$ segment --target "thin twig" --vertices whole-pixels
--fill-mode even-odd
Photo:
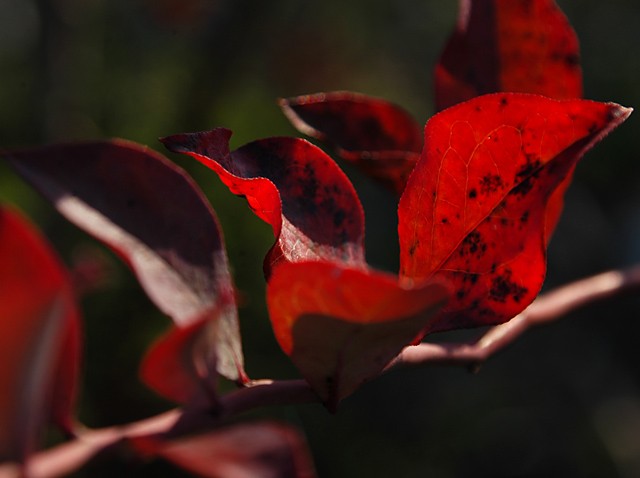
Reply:
[[[247,387],[223,396],[215,413],[209,413],[208,420],[203,421],[205,411],[174,409],[159,415],[125,425],[85,431],[73,440],[33,455],[28,462],[27,475],[34,478],[50,478],[65,475],[76,470],[100,452],[115,446],[126,439],[149,435],[172,436],[189,431],[193,432],[205,426],[211,428],[225,418],[264,406],[315,403],[320,400],[305,380],[275,381],[266,380],[252,383]],[[640,265],[621,271],[611,271],[572,283],[540,296],[530,307],[509,322],[492,328],[474,343],[431,344],[427,343],[405,348],[386,370],[391,370],[399,367],[438,364],[477,366],[513,342],[531,327],[555,321],[572,311],[593,303],[621,295],[632,290],[640,290]],[[6,463],[0,465],[0,478],[17,478],[23,476],[21,469],[14,464]]]
[[[178,425],[181,432],[193,432],[207,426],[211,428],[225,418],[253,409],[266,406],[318,402],[318,397],[304,380],[258,381],[250,386],[230,393],[221,398],[217,415],[208,415],[205,410],[176,409],[145,419],[125,425],[82,431],[78,432],[78,438],[31,456],[27,463],[26,476],[33,478],[51,478],[66,475],[75,471],[103,451],[113,448],[125,440],[143,436],[176,436],[175,429]],[[22,477],[21,469],[15,464],[0,464],[0,478],[15,478]]]
[[[555,321],[561,318],[570,312],[590,304],[614,297],[630,291],[640,289],[640,264],[625,270],[605,272],[558,288],[540,296],[523,312],[508,322],[492,328],[473,343],[451,343],[441,344],[425,343],[405,348],[401,353],[386,369],[390,370],[400,367],[433,364],[464,365],[475,368],[492,356],[512,343],[531,327]]]

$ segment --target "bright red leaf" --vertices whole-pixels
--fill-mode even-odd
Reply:
[[[273,138],[253,142],[231,153],[228,149],[229,130],[217,129],[209,132],[172,136],[163,140],[170,150],[189,154],[214,170],[233,193],[245,196],[256,214],[271,225],[278,240],[267,259],[269,311],[276,336],[281,346],[329,407],[335,407],[338,401],[355,390],[364,381],[374,376],[426,327],[428,320],[447,298],[447,291],[440,284],[424,284],[407,288],[399,286],[396,277],[369,271],[366,267],[362,245],[363,223],[361,206],[351,185],[335,163],[320,150],[305,141],[286,138]]]
[[[557,99],[581,98],[582,94],[582,76],[579,61],[579,47],[578,40],[568,20],[553,0],[461,0],[457,28],[447,44],[435,71],[436,104],[439,110],[482,94],[494,92],[511,92],[534,93]],[[548,242],[562,213],[564,193],[572,181],[573,168],[548,200],[545,234]]]
[[[582,81],[577,38],[568,21],[553,0],[461,0],[458,24],[441,57],[435,72],[436,105],[438,110],[483,94],[494,92],[514,92],[535,93],[558,99],[579,98],[582,93]],[[422,128],[408,113],[398,106],[380,99],[349,92],[330,92],[297,97],[280,101],[284,113],[299,131],[322,140],[335,144],[341,157],[356,164],[367,174],[381,181],[400,194],[422,148]],[[570,176],[549,205],[548,236],[552,233],[562,208],[562,194],[570,182]]]
[[[23,461],[36,446],[45,425],[52,419],[71,432],[80,356],[79,315],[69,277],[56,256],[44,240],[18,213],[5,208],[0,208],[0,365],[0,461]]]
[[[384,100],[352,92],[338,91],[301,96],[282,100],[280,103],[284,113],[298,130],[310,136],[333,143],[338,149],[338,154],[344,159],[354,163],[367,174],[381,181],[398,193],[402,192],[408,176],[419,157],[423,142],[423,134],[422,127],[410,114],[400,107]]]
[[[301,262],[285,265],[275,270],[267,289],[267,302],[275,335],[281,347],[289,356],[329,408],[333,409],[341,399],[349,395],[364,382],[380,373],[389,362],[406,346],[417,338],[448,298],[448,289],[439,283],[418,281],[412,286],[400,286],[396,276],[367,270],[344,267],[326,262]]]
[[[141,437],[132,439],[134,446],[145,455],[159,456],[198,476],[216,478],[315,478],[314,468],[305,442],[298,432],[287,426],[266,422],[256,422],[248,424],[240,424],[185,438],[166,440],[156,437]]]
[[[197,186],[182,170],[162,156],[142,146],[119,140],[59,145],[7,154],[8,159],[18,171],[49,199],[66,218],[107,245],[126,261],[153,302],[180,327],[187,326],[190,320],[215,307],[221,296],[228,297],[234,295],[223,241],[215,214]],[[217,368],[221,374],[233,380],[243,379],[243,362],[236,307],[232,301],[218,317]]]
[[[579,100],[557,101],[534,95],[516,94],[495,94],[476,98],[439,113],[428,122],[425,129],[425,149],[408,183],[399,205],[399,231],[401,251],[401,276],[408,279],[442,278],[454,284],[454,298],[440,317],[429,326],[432,331],[504,322],[522,311],[539,292],[545,273],[546,234],[545,229],[547,200],[584,152],[627,118],[632,110],[613,104]]]
[[[577,38],[567,19],[553,0],[461,0],[457,27],[445,48],[435,71],[436,106],[439,111],[473,97],[494,92],[511,92],[534,93],[558,99],[578,98],[582,96],[582,77],[579,62],[579,47]]]
[[[285,137],[264,139],[252,142],[230,153],[228,143],[232,132],[222,127],[208,132],[174,135],[162,140],[169,150],[188,154],[215,171],[232,193],[245,197],[255,214],[271,226],[277,240],[265,261],[265,274],[269,275],[274,265],[283,262],[322,259],[356,265],[364,265],[363,239],[364,235],[364,221],[362,207],[352,185],[333,160],[318,148],[303,140]]]

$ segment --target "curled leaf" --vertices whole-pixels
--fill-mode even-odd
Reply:
[[[580,100],[557,101],[534,95],[504,93],[482,96],[450,108],[434,116],[427,124],[425,130],[426,146],[399,203],[399,228],[402,278],[411,280],[440,277],[453,283],[455,292],[451,302],[437,320],[431,324],[431,331],[505,322],[525,308],[539,292],[545,274],[547,205],[549,198],[586,151],[629,116],[631,110],[615,104]]]
[[[190,155],[216,172],[232,193],[245,197],[254,213],[272,227],[276,241],[265,262],[265,273],[269,275],[274,266],[283,262],[294,262],[304,260],[323,259],[351,264],[364,264],[363,238],[364,234],[364,221],[362,207],[352,185],[333,160],[318,148],[303,140],[283,137],[265,139],[252,142],[230,153],[228,143],[232,132],[221,127],[207,132],[176,135],[161,139],[169,150]]]
[[[153,302],[179,326],[186,326],[190,320],[215,306],[221,296],[231,296],[233,289],[222,237],[215,214],[197,186],[182,170],[160,155],[142,146],[121,140],[56,145],[32,150],[12,152],[6,155],[14,168],[36,187],[68,220],[106,244],[126,261]],[[219,373],[233,380],[243,377],[243,362],[236,307],[231,302],[221,314],[217,347],[217,365]]]
[[[396,277],[388,274],[346,267],[326,262],[301,262],[284,265],[276,270],[267,286],[267,303],[275,335],[282,349],[287,353],[306,379],[329,407],[334,408],[341,399],[349,395],[364,382],[378,374],[404,347],[416,339],[448,298],[448,289],[440,283],[424,282],[409,286],[400,286]]]
[[[422,127],[410,114],[400,107],[384,100],[352,92],[339,91],[302,96],[281,100],[280,104],[286,116],[298,130],[308,135],[334,144],[342,158],[355,164],[367,174],[382,182],[399,194],[403,189],[407,178],[419,157],[423,142]]]
[[[23,461],[36,447],[41,432],[52,419],[69,432],[72,428],[72,416],[75,403],[80,354],[79,314],[68,275],[54,253],[34,229],[18,214],[11,209],[0,208],[0,365],[0,461]]]
[[[457,27],[445,48],[435,70],[436,109],[442,110],[455,104],[483,94],[498,92],[536,93],[557,99],[578,98],[582,96],[582,77],[579,61],[579,47],[577,38],[567,19],[553,0],[461,0]]]

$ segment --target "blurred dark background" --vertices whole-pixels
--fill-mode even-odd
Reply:
[[[276,106],[276,98],[343,88],[383,97],[402,105],[423,122],[432,114],[432,69],[456,18],[457,2],[429,0],[325,0],[41,0],[0,0],[0,149],[70,140],[123,137],[162,151],[158,136],[225,126],[234,130],[233,147],[264,136],[296,134]],[[375,477],[640,476],[640,301],[633,295],[574,313],[556,324],[531,332],[491,361],[475,376],[462,369],[435,367],[393,373],[372,382],[346,401],[336,416],[317,406],[275,409],[265,414],[298,426],[306,435],[321,477]],[[68,224],[5,166],[0,163],[0,200],[18,205],[42,228],[70,266],[86,265],[87,257],[104,260],[109,275],[103,287],[82,297],[86,334],[84,375],[80,417],[88,426],[104,426],[149,416],[171,406],[152,395],[137,379],[137,366],[148,344],[168,327],[170,321],[153,309],[130,274],[112,255]],[[584,158],[568,195],[565,213],[550,248],[547,288],[612,268],[640,262],[640,119],[635,115]],[[197,179],[219,215],[242,304],[240,313],[249,373],[253,377],[296,377],[296,372],[276,346],[265,310],[261,262],[273,240],[269,227],[253,217],[243,201],[229,194],[212,172],[187,159],[171,156]],[[580,36],[586,98],[640,106],[640,6],[636,0],[559,2]],[[367,247],[369,263],[390,271],[397,271],[396,203],[390,194],[348,168],[367,212]],[[166,476],[182,473],[167,466],[153,464],[131,470],[108,464],[84,472],[83,476]]]

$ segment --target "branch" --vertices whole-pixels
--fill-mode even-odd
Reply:
[[[253,409],[265,406],[318,402],[318,397],[304,380],[265,381],[257,382],[250,386],[230,393],[221,398],[219,407],[214,415],[201,408],[197,410],[177,408],[155,416],[125,425],[89,430],[80,431],[76,439],[32,455],[27,463],[25,474],[16,463],[0,463],[0,478],[17,478],[25,476],[32,478],[50,478],[69,475],[98,455],[110,450],[114,450],[125,441],[132,438],[151,435],[175,436],[188,431],[193,432],[207,426],[209,430],[223,419]]]
[[[121,426],[117,426],[93,430],[80,431],[76,439],[35,454],[28,459],[24,474],[17,464],[9,463],[0,465],[0,478],[15,478],[26,476],[33,478],[45,478],[66,475],[76,470],[99,453],[119,443],[126,438],[148,434],[170,429],[177,420],[180,414],[180,410],[176,409],[153,417]]]
[[[266,380],[251,383],[248,387],[229,393],[220,399],[219,407],[213,411],[200,408],[174,409],[159,415],[125,425],[80,432],[78,438],[33,455],[28,462],[26,475],[33,478],[50,478],[69,474],[102,452],[115,448],[128,439],[148,435],[174,437],[183,433],[212,428],[224,419],[259,407],[319,402],[319,398],[305,380],[275,381]],[[631,290],[640,290],[640,265],[625,270],[608,272],[575,282],[540,296],[523,312],[510,321],[494,327],[473,343],[430,344],[426,343],[405,348],[386,370],[407,366],[438,364],[466,365],[474,368],[513,342],[532,326],[553,322],[570,312],[590,304],[621,295]],[[23,470],[15,463],[0,464],[0,478],[16,478],[24,476]]]
[[[640,289],[640,264],[625,270],[605,272],[558,288],[540,296],[524,311],[510,321],[492,328],[473,343],[451,343],[441,344],[425,343],[405,348],[401,353],[385,370],[391,370],[399,367],[432,364],[465,365],[474,370],[489,358],[512,343],[531,327],[557,321],[568,313],[588,305],[621,295],[627,292]]]

